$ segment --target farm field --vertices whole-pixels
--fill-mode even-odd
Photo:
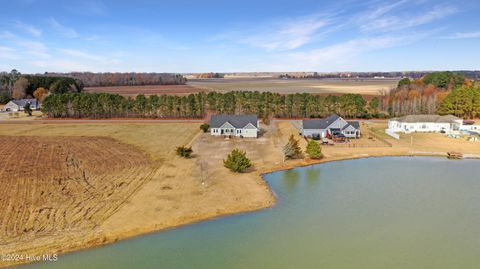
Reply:
[[[119,206],[149,178],[154,170],[155,164],[144,152],[133,146],[105,137],[70,137],[0,136],[0,153],[3,159],[0,174],[0,220],[0,237],[3,243],[0,247],[0,253],[9,253],[9,249],[22,249],[29,242],[53,235],[57,236],[77,230],[94,229],[117,210]]]
[[[145,85],[143,86],[118,86],[96,87],[88,87],[84,88],[84,92],[110,93],[119,94],[125,96],[130,96],[134,97],[138,94],[151,95],[157,94],[159,95],[163,94],[174,95],[186,95],[190,94],[205,91],[202,89],[198,88],[191,85]]]
[[[198,124],[20,124],[0,125],[1,164],[0,177],[0,243],[0,253],[18,253],[34,255],[48,253],[58,253],[105,243],[110,232],[103,228],[104,223],[122,207],[142,188],[155,177],[163,178],[159,171],[166,160],[172,157],[176,145],[188,143],[199,131]],[[11,263],[0,261],[0,267]]]
[[[347,79],[343,80],[339,79],[283,79],[261,78],[234,78],[230,79],[192,79],[186,83],[197,88],[213,91],[227,92],[230,91],[268,91],[277,92],[283,94],[308,92],[306,93],[329,94],[335,94],[354,93],[366,95],[376,95],[383,90],[387,91],[396,85],[398,81],[394,79]]]
[[[1,202],[10,205],[0,210],[1,224],[0,239],[8,244],[0,245],[0,252],[7,253],[22,251],[29,253],[58,253],[101,245],[134,236],[224,215],[261,209],[274,205],[275,197],[261,177],[262,173],[328,161],[379,156],[406,155],[443,155],[448,151],[454,150],[472,154],[480,154],[480,143],[448,138],[439,134],[414,134],[413,145],[407,136],[398,141],[383,134],[387,122],[363,122],[361,126],[363,134],[362,138],[347,145],[323,146],[322,151],[325,157],[321,160],[302,159],[283,161],[282,149],[291,134],[298,138],[302,149],[306,147],[306,140],[301,137],[294,121],[281,121],[261,126],[263,134],[257,139],[247,139],[215,137],[200,132],[198,123],[99,123],[95,124],[67,123],[30,124],[26,123],[0,125],[0,143],[5,146],[1,153],[4,158],[0,177],[3,190],[9,189],[10,193],[2,193]],[[235,147],[246,151],[254,166],[245,173],[235,174],[223,167],[223,160]],[[174,150],[179,145],[193,146],[194,154],[192,159],[184,159],[175,155]],[[12,186],[12,178],[20,178]]]
[[[286,79],[264,78],[229,78],[225,79],[192,79],[188,81],[186,85],[156,85],[134,86],[85,87],[84,92],[97,92],[114,93],[134,97],[138,94],[152,95],[154,94],[187,95],[192,93],[214,91],[222,92],[237,91],[258,91],[263,92],[268,91],[282,94],[297,93],[332,94],[356,93],[364,95],[378,95],[380,91],[387,91],[396,85],[398,81],[394,79],[346,79],[342,80],[338,79]]]

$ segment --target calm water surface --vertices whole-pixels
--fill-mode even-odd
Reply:
[[[253,213],[235,215],[124,241],[100,248],[60,256],[59,261],[54,263],[31,265],[27,268],[153,268],[184,269],[245,268],[395,268],[463,268],[480,268],[480,161],[471,160],[451,161],[441,158],[396,157],[392,158],[374,158],[335,162],[270,174],[264,177],[279,197],[277,205],[273,208]]]

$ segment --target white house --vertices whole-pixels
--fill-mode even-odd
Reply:
[[[361,136],[359,121],[347,121],[337,115],[332,115],[328,117],[321,119],[308,119],[302,121],[302,132],[303,136],[308,137],[319,137],[323,138],[334,135],[342,135],[348,138],[357,138]]]
[[[4,110],[14,112],[23,111],[24,109],[25,104],[29,103],[32,110],[36,110],[40,109],[41,104],[35,99],[20,99],[18,100],[12,100],[7,103],[4,107]]]
[[[257,115],[212,115],[210,122],[211,135],[218,136],[231,136],[255,138],[258,136],[259,128],[259,124]]]
[[[418,132],[442,132],[455,131],[459,130],[463,123],[463,120],[459,118],[452,115],[438,116],[440,115],[409,115],[397,118],[393,118],[388,121],[388,131],[393,132],[401,132],[405,133]]]
[[[475,134],[480,135],[480,125],[475,125],[473,121],[464,121],[462,125],[459,127],[459,131],[465,132],[471,134]]]

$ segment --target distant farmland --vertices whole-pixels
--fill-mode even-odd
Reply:
[[[122,95],[127,96],[135,96],[138,94],[152,95],[156,94],[160,95],[162,94],[177,95],[188,95],[188,94],[201,92],[205,90],[189,85],[146,85],[142,86],[118,86],[96,87],[87,87],[83,90],[87,92],[92,92],[113,93]]]
[[[398,81],[397,79],[286,79],[264,78],[236,78],[232,79],[193,79],[188,81],[186,85],[155,85],[133,86],[85,87],[85,92],[95,92],[116,93],[121,95],[134,97],[138,94],[152,95],[156,94],[183,95],[187,95],[193,93],[215,91],[219,92],[240,91],[245,91],[276,92],[282,94],[298,93],[327,94],[333,94],[356,93],[369,96],[376,95],[381,91],[387,91],[396,86]]]
[[[308,92],[306,93],[330,94],[357,93],[367,95],[376,95],[383,90],[389,90],[397,85],[398,79],[283,79],[261,78],[236,78],[234,79],[193,79],[188,81],[187,84],[197,88],[203,89],[207,91],[217,91],[221,92],[236,91],[256,91],[265,92],[263,91],[277,92],[282,94]]]

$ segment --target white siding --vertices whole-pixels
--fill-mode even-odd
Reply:
[[[11,101],[9,101],[4,107],[5,110],[8,111],[16,112],[21,110],[24,108],[21,108],[17,105]]]
[[[308,137],[312,137],[314,135],[319,135],[323,138],[326,137],[326,130],[324,129],[303,129],[303,136]]]
[[[448,123],[421,122],[417,123],[410,123],[394,121],[389,121],[388,124],[388,128],[390,131],[397,132],[402,132],[406,133],[413,132],[439,132],[443,130],[446,131],[450,131],[452,128],[452,124]]]

